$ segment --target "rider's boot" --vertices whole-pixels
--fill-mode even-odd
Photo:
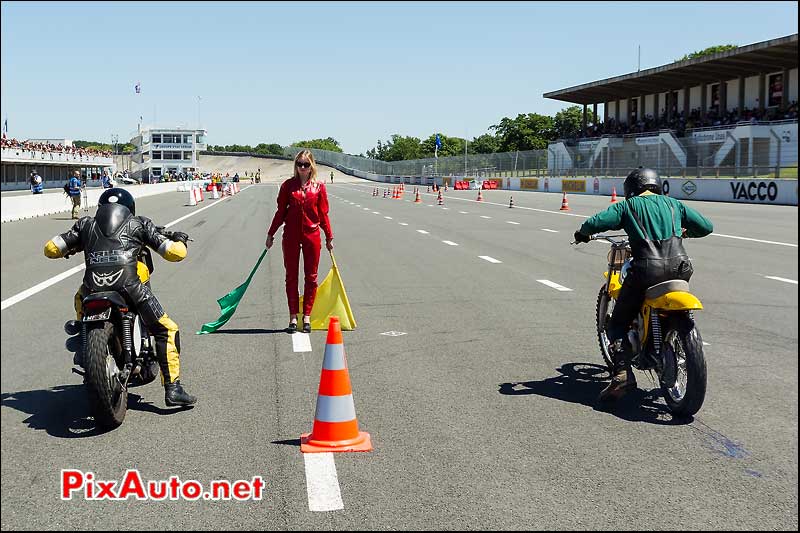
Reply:
[[[636,388],[636,381],[630,363],[631,348],[629,344],[622,340],[617,340],[611,347],[611,356],[613,365],[611,369],[612,378],[610,384],[600,393],[599,398],[601,402],[618,400],[625,395],[628,391]]]
[[[196,402],[197,398],[187,393],[181,385],[179,379],[172,383],[165,383],[165,402],[167,406],[186,406],[194,404]]]

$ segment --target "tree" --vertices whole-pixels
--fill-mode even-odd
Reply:
[[[384,161],[397,161],[423,158],[422,146],[419,138],[407,136],[402,136],[398,134],[393,134],[390,139],[384,146],[384,154],[380,159]]]
[[[443,134],[439,134],[441,143],[441,147],[438,151],[438,157],[446,157],[463,154],[464,150],[464,139],[456,137],[449,137]],[[435,145],[436,133],[421,142],[421,157],[425,158],[434,157],[436,152]]]
[[[684,56],[676,61],[683,61],[697,58],[731,50],[738,48],[738,45],[732,44],[726,44],[724,45],[720,45],[712,46],[702,50],[693,52]]]
[[[551,140],[560,139],[575,138],[581,133],[583,120],[583,111],[581,106],[571,106],[556,113],[554,120],[554,135]],[[587,124],[595,124],[596,118],[594,116],[592,108],[587,108]]]
[[[254,152],[258,154],[269,155],[283,155],[283,148],[278,144],[272,144],[260,143],[254,147]]]
[[[504,117],[498,124],[490,126],[489,130],[495,130],[500,141],[498,151],[505,152],[523,150],[545,149],[548,143],[553,137],[553,118],[535,113],[520,114],[514,119]]]
[[[291,147],[320,149],[334,152],[343,153],[338,141],[331,137],[323,139],[315,139],[304,141],[300,141],[292,143]]]
[[[468,153],[484,154],[488,154],[497,152],[500,143],[498,138],[496,136],[488,134],[484,134],[474,138],[469,144],[468,149]]]

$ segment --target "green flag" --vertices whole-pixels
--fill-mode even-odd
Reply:
[[[241,285],[226,295],[217,300],[222,312],[220,318],[213,322],[204,324],[196,334],[206,334],[215,332],[231,318],[245,293],[253,277],[261,262],[267,253],[267,249],[264,249],[256,264],[245,282]]]

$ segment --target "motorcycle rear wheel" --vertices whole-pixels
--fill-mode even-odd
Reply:
[[[115,332],[114,326],[111,322],[87,324],[87,346],[84,355],[85,380],[91,412],[98,426],[104,429],[113,429],[121,425],[126,415],[128,391],[119,381],[117,376],[121,362],[121,347]]]
[[[702,338],[691,317],[687,313],[671,317],[662,342],[662,351],[664,359],[664,370],[659,378],[661,389],[670,411],[676,416],[689,417],[697,413],[703,405],[707,386],[707,370],[704,356]]]

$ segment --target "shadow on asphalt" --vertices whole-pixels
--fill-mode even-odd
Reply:
[[[581,404],[600,412],[606,412],[625,420],[664,425],[682,425],[691,423],[693,418],[677,418],[672,415],[665,403],[661,401],[661,392],[659,388],[648,390],[637,389],[630,392],[617,402],[604,405],[597,400],[599,393],[606,387],[610,377],[605,366],[589,363],[566,363],[557,369],[560,375],[543,380],[500,384],[499,389],[500,394],[513,396],[533,394],[567,402]],[[641,377],[641,373],[637,378],[641,388]]]
[[[218,334],[266,334],[283,333],[287,333],[286,329],[273,329],[251,328],[246,329],[227,329],[219,330],[209,334],[213,335]]]
[[[297,439],[293,439],[279,440],[273,441],[270,443],[274,444],[285,445],[295,446],[299,447],[301,443],[299,438]]]
[[[82,438],[100,435],[107,432],[96,427],[94,420],[89,413],[89,407],[85,387],[81,385],[64,385],[42,390],[36,390],[2,394],[2,406],[12,408],[31,416],[22,421],[32,429],[46,431],[49,435],[60,438]],[[160,415],[168,415],[185,411],[192,407],[165,409],[144,401],[140,395],[128,391],[128,410],[154,413]]]

